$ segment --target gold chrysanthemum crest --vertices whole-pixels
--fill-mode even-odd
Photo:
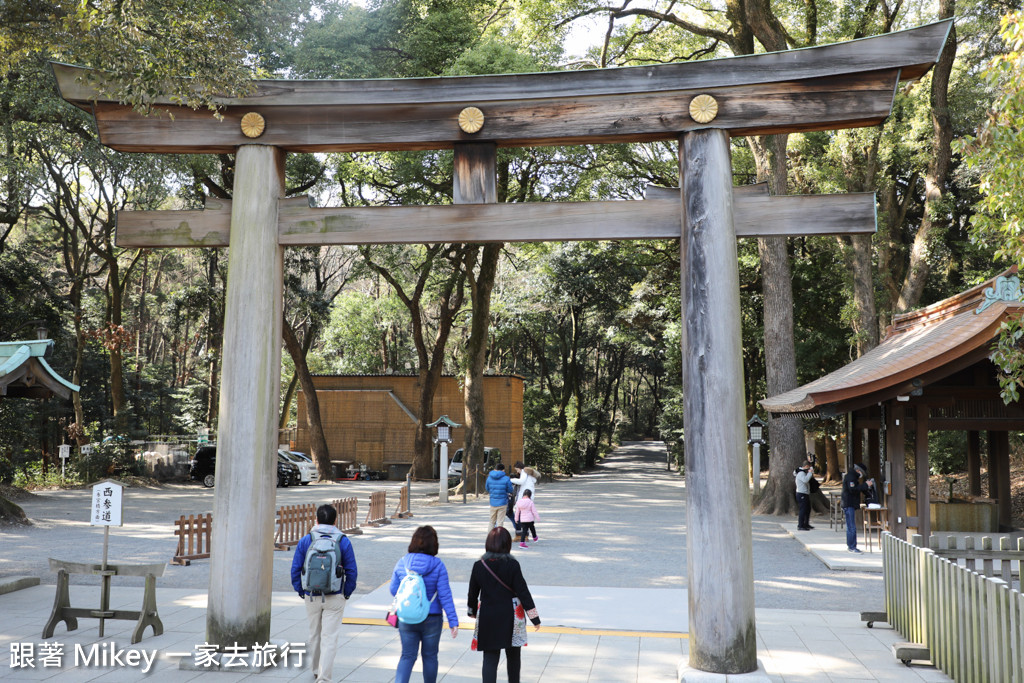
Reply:
[[[241,131],[246,137],[253,138],[259,137],[265,131],[265,121],[263,116],[255,112],[249,112],[243,116],[240,123]]]
[[[716,118],[718,111],[718,103],[711,95],[702,94],[691,100],[689,107],[689,112],[692,119],[699,123],[708,123]]]
[[[479,108],[470,106],[463,109],[459,114],[458,119],[458,123],[461,130],[470,134],[478,132],[483,126],[484,122],[484,114]]]

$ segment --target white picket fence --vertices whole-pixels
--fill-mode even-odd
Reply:
[[[907,639],[927,647],[934,665],[956,681],[962,683],[1024,683],[1024,596],[1019,589],[1021,566],[1024,555],[1024,539],[1018,540],[1017,549],[1009,549],[1009,543],[1001,543],[1001,550],[992,550],[991,539],[982,539],[982,548],[956,548],[951,538],[941,549],[940,539],[933,537],[932,548],[924,548],[921,536],[915,535],[911,544],[885,533],[882,541],[886,610],[889,623]]]

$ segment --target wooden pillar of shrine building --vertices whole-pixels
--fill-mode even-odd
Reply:
[[[930,536],[931,527],[930,510],[931,503],[930,486],[930,477],[931,471],[928,451],[930,406],[923,402],[915,405],[915,461],[916,483],[917,525],[918,533],[927,540]]]
[[[883,468],[889,475],[888,519],[893,535],[906,539],[910,532],[928,537],[933,530],[989,532],[996,530],[992,514],[997,511],[999,530],[1009,530],[1012,523],[1009,493],[1008,432],[1024,430],[1024,402],[1003,402],[998,381],[999,370],[988,357],[1003,324],[1024,314],[1024,292],[1014,267],[972,288],[920,309],[897,315],[880,344],[851,363],[792,391],[759,402],[771,412],[835,417],[850,413],[855,428],[878,429],[887,456]],[[980,496],[981,430],[986,431],[989,485],[987,495],[998,503],[994,510],[990,500],[949,501],[982,506],[966,515],[954,518],[948,508],[932,520],[930,481],[929,434],[934,431],[966,432],[967,453],[964,470],[972,496]],[[907,510],[907,431],[912,429],[916,510]]]
[[[969,430],[967,436],[968,436],[967,449],[967,469],[968,477],[969,495],[974,496],[981,496],[981,482],[980,478],[981,462],[981,443],[980,432],[976,430]]]
[[[273,461],[280,363],[282,247],[301,246],[681,238],[685,354],[689,621],[690,665],[711,673],[742,673],[756,669],[750,505],[745,457],[745,425],[736,239],[745,237],[872,234],[875,230],[875,197],[870,193],[823,196],[770,196],[759,188],[733,188],[729,149],[730,137],[874,126],[886,120],[899,82],[922,77],[936,61],[952,25],[949,20],[910,30],[799,51],[617,69],[450,78],[255,82],[250,95],[219,100],[220,119],[159,97],[152,106],[174,115],[149,118],[97,91],[105,76],[76,67],[53,65],[63,98],[94,115],[102,144],[123,152],[238,154],[234,200],[208,200],[204,211],[119,211],[116,240],[119,247],[230,247],[213,550],[207,641],[224,646],[263,643],[269,636],[274,478]],[[665,141],[679,141],[681,192],[622,201],[495,203],[496,148]],[[281,199],[283,153],[455,149],[454,205],[311,207],[305,198]]]
[[[750,504],[746,473],[746,445],[744,384],[736,379],[743,377],[737,252],[733,215],[732,173],[728,133],[710,129],[688,132],[681,137],[679,154],[682,197],[681,274],[682,279],[684,420],[686,426],[687,538],[688,543],[687,568],[690,623],[690,667],[721,673],[745,673],[757,669]]]
[[[278,201],[283,195],[284,154],[272,146],[242,145],[237,152],[230,227],[230,245],[225,311],[216,480],[214,502],[207,623],[207,642],[223,646],[269,642],[273,567],[274,521],[281,355],[283,250],[278,243]]]

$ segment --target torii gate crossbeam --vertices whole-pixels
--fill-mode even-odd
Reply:
[[[681,240],[684,349],[690,666],[703,671],[733,675],[756,670],[750,506],[746,469],[736,236],[789,234],[790,227],[743,217],[746,199],[731,186],[730,136],[823,130],[879,124],[888,116],[898,82],[922,76],[937,59],[953,22],[949,20],[906,31],[828,46],[718,60],[590,71],[473,77],[354,81],[258,81],[248,96],[223,99],[223,119],[158,101],[173,117],[146,117],[97,93],[101,74],[63,65],[53,65],[63,97],[94,115],[103,144],[127,152],[196,153],[237,152],[235,183],[227,232],[222,217],[124,214],[118,227],[120,244],[210,246],[230,242],[218,459],[207,629],[207,641],[221,646],[269,641],[272,561],[273,477],[278,407],[283,244],[319,243],[418,241],[402,222],[427,216],[431,239],[444,242],[663,237],[673,223]],[[679,140],[681,201],[670,207],[661,201],[493,206],[494,160],[497,147],[650,141]],[[353,210],[311,209],[280,200],[285,152],[437,149],[455,148],[456,206]],[[838,232],[863,232],[869,219],[862,204],[832,226]],[[591,218],[627,207],[623,221],[643,223],[638,230]],[[568,217],[572,230],[543,230]],[[794,200],[772,197],[777,207]],[[484,230],[465,228],[479,220]]]

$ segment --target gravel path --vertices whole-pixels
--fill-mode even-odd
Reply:
[[[514,549],[531,584],[557,586],[680,588],[686,585],[685,485],[682,478],[665,470],[664,445],[654,442],[627,443],[592,470],[564,481],[539,484],[535,501],[541,518],[536,526],[542,540],[526,550]],[[781,529],[776,518],[756,516],[752,519],[756,607],[851,611],[882,602],[882,575],[830,570]],[[436,496],[436,484],[413,485],[413,517],[351,537],[359,566],[359,594],[368,593],[388,579],[417,525],[432,524],[441,538],[441,554],[453,581],[467,581],[472,562],[482,553],[488,513],[486,500],[428,505],[429,494]],[[88,526],[89,490],[44,492],[20,503],[35,525],[0,527],[0,577],[37,574],[46,584],[56,582],[46,558],[98,563],[102,550],[102,528]],[[169,560],[177,546],[172,523],[179,515],[212,511],[213,491],[197,485],[173,485],[158,489],[134,488],[125,490],[124,527],[110,529],[110,561],[156,562]],[[346,482],[276,490],[278,506],[358,496],[363,517],[371,490],[398,489],[393,482]],[[187,567],[168,566],[160,584],[168,587],[207,588],[210,561],[200,560]],[[290,551],[274,553],[274,590],[289,590]],[[76,576],[74,582],[89,583],[93,578]]]

